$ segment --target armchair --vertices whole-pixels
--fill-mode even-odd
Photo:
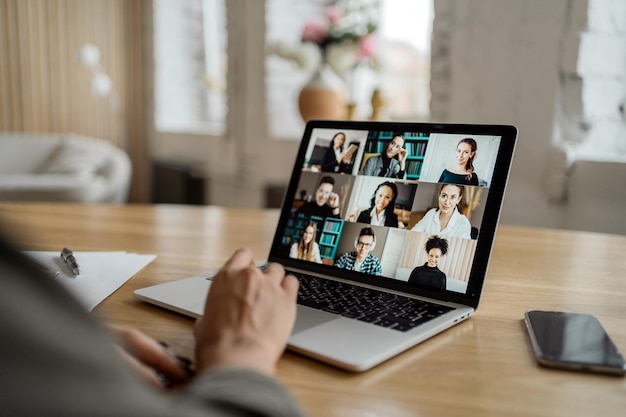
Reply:
[[[11,201],[77,201],[89,203],[109,203],[120,204],[126,202],[131,176],[131,162],[125,151],[104,140],[73,134],[50,134],[1,132],[0,137],[0,200]]]

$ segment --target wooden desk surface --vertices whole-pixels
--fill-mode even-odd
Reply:
[[[589,313],[597,316],[621,351],[626,354],[626,236],[501,226],[498,232],[481,304],[473,318],[365,373],[351,374],[289,352],[279,362],[279,377],[314,416],[605,416],[626,414],[626,378],[552,370],[538,367],[533,359],[521,320],[526,309],[562,310]],[[105,319],[135,325],[159,340],[166,340],[181,354],[193,357],[192,319],[136,301],[131,293],[137,288],[190,276],[218,267],[239,246],[250,246],[258,260],[263,260],[268,252],[278,217],[277,210],[248,210],[211,207],[131,205],[127,206],[91,206],[67,204],[0,203],[0,219],[18,229],[21,246],[30,250],[57,250],[67,245],[78,251],[100,251],[123,250],[158,254],[157,259],[101,304],[95,312]]]

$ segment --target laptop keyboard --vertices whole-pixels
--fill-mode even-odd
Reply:
[[[340,282],[298,273],[290,272],[298,278],[300,283],[298,298],[298,304],[381,326],[400,331],[407,331],[453,310],[453,308],[399,295],[389,293]]]

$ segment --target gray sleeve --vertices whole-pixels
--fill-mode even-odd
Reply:
[[[209,372],[199,377],[187,387],[169,394],[157,391],[137,379],[122,362],[107,332],[85,313],[75,300],[49,277],[19,260],[17,254],[7,254],[0,250],[0,328],[3,340],[0,344],[0,400],[4,415],[42,415],[71,417],[94,416],[156,417],[165,416],[189,417],[194,416],[304,416],[303,412],[277,380],[250,370],[226,368]]]
[[[277,380],[263,374],[245,368],[222,368],[216,369],[197,379],[181,397],[181,402],[188,405],[199,401],[204,403],[206,409],[212,409],[212,416],[248,416],[252,415],[259,416],[291,416],[295,417],[306,415],[295,400]]]
[[[363,170],[362,175],[370,176],[374,176],[375,175],[375,171],[377,160],[379,159],[378,156],[371,156],[366,162]]]

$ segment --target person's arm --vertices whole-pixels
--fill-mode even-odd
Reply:
[[[336,172],[336,168],[339,166],[339,162],[337,160],[336,155],[332,146],[327,147],[324,153],[322,164],[322,171],[327,172]]]
[[[386,215],[385,226],[390,227],[395,227],[397,228],[399,224],[398,220],[398,216],[394,213],[386,213]]]
[[[202,318],[198,320],[195,327],[197,369],[202,372],[218,367],[227,366],[245,367],[270,375],[274,375],[276,363],[285,349],[288,337],[295,322],[298,281],[293,275],[285,275],[285,270],[277,263],[269,263],[265,272],[256,267],[249,250],[239,249],[213,279]]]
[[[396,177],[396,178],[400,178],[402,179],[405,177],[406,173],[406,162],[408,155],[408,150],[404,148],[402,149],[401,149],[398,155],[399,169],[399,171]]]
[[[354,144],[350,144],[346,150],[342,152],[338,161],[339,165],[339,172],[343,172],[347,173],[349,171],[348,169],[354,153],[358,148],[358,146]]]
[[[133,372],[147,383],[159,388],[166,388],[189,381],[193,373],[190,368],[192,361],[177,355],[169,349],[167,343],[154,340],[135,328],[128,326],[116,324],[105,325],[117,342],[119,354]]]
[[[361,211],[357,219],[357,222],[362,223],[368,223],[368,225],[371,221],[371,217],[369,215],[369,210],[367,209],[362,211]]]
[[[390,174],[388,176],[392,178],[403,179],[407,176],[406,175],[404,160],[401,164],[397,159],[392,159],[388,174]]]
[[[459,220],[459,231],[458,236],[467,239],[471,239],[471,227],[472,227],[470,222],[465,215],[463,215],[459,213],[459,216],[461,216]]]
[[[436,288],[445,290],[446,288],[447,278],[446,274],[442,271],[441,271],[440,278],[435,286]]]
[[[374,256],[374,266],[374,275],[382,275],[382,267],[379,261]]]
[[[213,279],[206,303],[203,317],[197,321],[195,327],[197,368],[204,386],[194,387],[193,391],[214,397],[225,409],[247,407],[249,411],[241,415],[249,415],[261,412],[265,415],[304,415],[296,403],[272,377],[275,372],[276,365],[286,346],[287,340],[295,322],[298,281],[294,275],[286,275],[283,266],[270,262],[264,272],[257,268],[249,250],[239,249]]]
[[[347,254],[344,254],[344,255],[340,257],[334,265],[336,267],[345,269],[346,267]]]
[[[328,202],[329,207],[332,209],[332,217],[339,217],[340,213],[340,201],[339,196],[338,194],[333,192],[330,195]]]
[[[199,344],[204,359],[198,360],[200,375],[185,389],[180,389],[167,396],[140,378],[121,360],[109,333],[95,322],[69,293],[35,267],[29,265],[20,252],[10,249],[0,241],[0,284],[4,290],[0,294],[0,317],[7,318],[0,325],[3,341],[0,351],[0,384],[3,388],[3,409],[7,415],[61,415],[70,417],[101,414],[134,417],[188,416],[209,415],[216,417],[249,416],[304,416],[303,412],[294,400],[270,374],[284,345],[294,319],[297,282],[294,277],[285,277],[282,268],[271,267],[267,275],[250,269],[230,269],[227,288],[240,289],[251,281],[257,282],[249,288],[272,287],[265,293],[265,307],[254,303],[242,307],[231,290],[220,303],[222,310],[216,315],[232,317],[233,313],[253,309],[253,314],[236,316],[243,318],[237,327],[217,316],[215,323],[204,323],[204,329],[195,333],[220,335],[220,339]],[[215,352],[225,349],[233,352],[229,362],[220,362],[221,355],[213,356],[212,367],[205,366],[211,355],[206,348]],[[269,324],[251,328],[250,323],[258,318],[263,325],[268,315],[279,319]],[[240,259],[252,259],[248,251],[235,255]],[[233,338],[242,343],[232,350]],[[257,358],[253,364],[242,356]],[[268,314],[268,308],[276,313]]]
[[[418,272],[417,268],[414,268],[411,272],[407,281],[409,283],[414,283],[418,282]]]
[[[371,156],[366,162],[363,170],[362,175],[369,176],[374,176],[378,174],[375,171],[376,167],[375,167],[378,156]]]

